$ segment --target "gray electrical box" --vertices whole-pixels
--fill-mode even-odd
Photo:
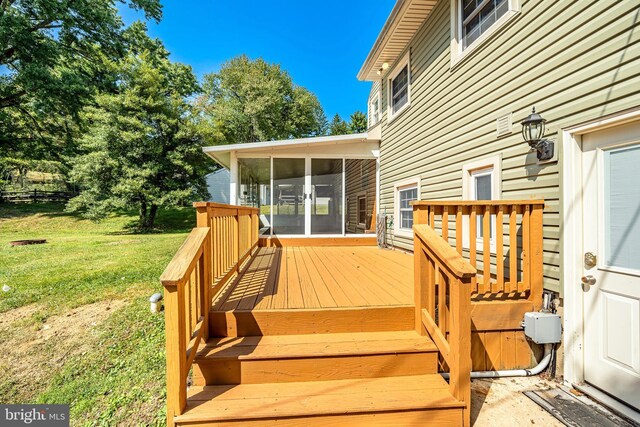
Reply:
[[[524,327],[525,335],[537,344],[544,344],[559,343],[561,339],[562,329],[560,316],[556,314],[540,312],[527,312],[524,316]]]

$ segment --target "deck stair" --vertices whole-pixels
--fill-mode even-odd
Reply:
[[[386,425],[462,425],[463,403],[453,398],[448,385],[437,372],[438,350],[429,337],[419,335],[413,330],[362,332],[359,324],[337,328],[348,332],[287,335],[235,336],[210,338],[199,347],[193,366],[193,386],[187,391],[187,404],[184,413],[174,418],[176,425],[221,426],[239,426]],[[282,313],[281,322],[286,322],[286,314]],[[319,330],[325,331],[320,323]]]

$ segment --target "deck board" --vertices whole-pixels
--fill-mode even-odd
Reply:
[[[267,247],[261,248],[242,274],[214,298],[214,311],[299,309],[396,306],[413,304],[413,258],[406,254],[367,246],[347,247]]]

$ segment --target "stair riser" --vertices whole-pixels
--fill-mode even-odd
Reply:
[[[200,361],[196,360],[193,371],[193,380],[195,386],[214,385],[274,383],[288,382],[336,380],[345,379],[372,378],[426,374],[436,373],[437,365],[437,354],[433,352],[416,353],[328,357],[314,358],[280,359],[258,360],[224,360],[214,361],[208,360]]]
[[[366,332],[400,331],[414,329],[414,308],[406,306],[399,307],[362,308],[354,309],[291,310],[240,311],[228,312],[211,312],[209,317],[210,331],[210,336],[219,337],[310,334],[333,333]]]
[[[462,426],[463,410],[458,408],[449,409],[434,409],[394,412],[355,414],[286,418],[211,422],[185,423],[180,423],[176,425],[187,426],[210,427],[268,427],[272,426],[281,427],[297,427],[301,426],[312,427],[335,427],[339,426],[362,427],[386,427],[409,426],[450,427]]]

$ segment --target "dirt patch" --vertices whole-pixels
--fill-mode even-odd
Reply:
[[[19,322],[32,317],[41,307],[40,305],[35,303],[29,305],[23,306],[0,314],[0,330],[8,329],[12,325]]]
[[[87,352],[92,347],[94,328],[108,318],[112,312],[126,305],[127,301],[123,300],[99,301],[98,302],[78,307],[64,314],[50,317],[35,330],[33,323],[20,322],[44,309],[41,305],[33,304],[3,313],[0,325],[0,352],[3,356],[0,362],[0,370],[4,371],[5,379],[10,385],[4,384],[2,388],[10,387],[14,394],[15,403],[25,402],[37,395],[40,387],[45,386],[48,379],[63,366],[67,358]]]
[[[472,381],[471,418],[473,426],[504,427],[535,425],[541,425],[545,427],[563,427],[561,423],[522,393],[527,390],[546,389],[558,387],[554,381],[546,381],[539,377],[527,377],[521,378],[477,379]]]

